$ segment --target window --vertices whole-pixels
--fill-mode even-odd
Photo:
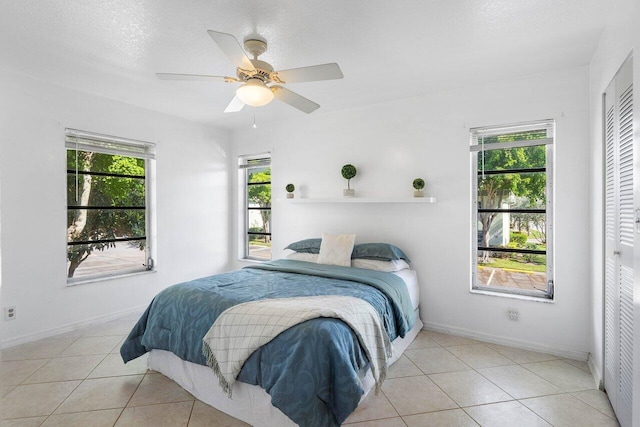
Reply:
[[[553,190],[553,166],[554,121],[471,129],[472,205],[472,290],[523,295],[553,299]]]
[[[244,156],[239,158],[240,181],[245,190],[242,202],[244,214],[244,230],[243,235],[244,259],[271,260],[271,158],[269,153],[255,156]]]
[[[73,283],[153,269],[153,261],[150,252],[149,232],[150,228],[149,185],[150,165],[155,156],[155,145],[70,129],[66,129],[67,177],[67,275],[69,283]]]

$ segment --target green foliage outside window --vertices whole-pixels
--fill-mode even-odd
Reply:
[[[67,197],[69,208],[67,212],[67,242],[96,241],[108,239],[145,237],[146,231],[145,209],[81,209],[85,207],[101,207],[105,208],[122,207],[145,207],[145,163],[144,159],[82,151],[67,150],[67,170],[71,171],[88,172],[77,174],[69,172],[67,176]],[[71,278],[80,264],[85,261],[94,250],[104,251],[119,244],[135,245],[141,250],[145,249],[146,239],[127,242],[101,242],[73,245],[68,245],[67,255],[68,267],[67,276]],[[139,176],[141,178],[96,175],[96,173]]]

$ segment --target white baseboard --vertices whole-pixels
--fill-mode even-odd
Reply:
[[[568,358],[587,362],[589,353],[587,352],[535,343],[521,340],[517,340],[500,336],[473,331],[463,328],[453,327],[446,325],[430,322],[424,322],[424,329],[435,331],[491,343],[544,353],[560,357]]]
[[[77,322],[71,323],[57,327],[34,333],[3,340],[0,343],[0,348],[4,349],[26,343],[74,331],[94,324],[101,323],[120,318],[130,314],[143,312],[147,307],[149,305],[145,305],[105,315],[90,318]]]
[[[604,382],[602,373],[599,368],[599,367],[594,364],[593,358],[590,353],[587,362],[593,377],[595,385],[598,390],[604,391]]]

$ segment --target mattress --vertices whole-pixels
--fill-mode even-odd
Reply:
[[[412,306],[415,311],[419,305],[419,289],[417,277],[417,271],[410,269],[405,269],[392,273],[403,279],[407,286]],[[415,317],[418,318],[418,316]]]

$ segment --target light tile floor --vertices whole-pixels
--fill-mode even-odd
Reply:
[[[605,394],[595,389],[586,363],[429,331],[422,331],[402,357],[390,369],[380,394],[371,393],[346,422],[349,427],[442,426],[618,426]],[[243,422],[228,416],[197,400],[171,380],[158,373],[147,370],[144,356],[124,366],[118,353],[121,342],[138,317],[129,316],[89,328],[3,350],[0,354],[0,427],[17,426],[134,426],[138,427],[177,426],[247,426]]]

